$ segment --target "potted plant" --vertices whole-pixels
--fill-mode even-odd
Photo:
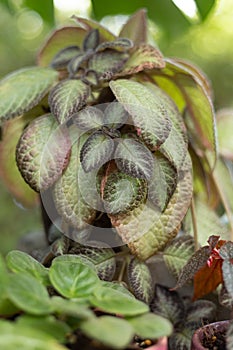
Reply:
[[[153,349],[175,348],[189,349],[193,331],[200,326],[203,319],[214,319],[215,304],[208,300],[191,300],[192,290],[185,288],[180,292],[170,290],[177,283],[181,286],[183,269],[196,250],[197,267],[202,267],[216,247],[208,246],[208,256],[198,256],[199,242],[205,238],[197,235],[203,214],[207,211],[216,230],[233,228],[229,203],[230,173],[225,160],[232,152],[222,152],[220,159],[217,155],[216,121],[212,100],[212,92],[208,79],[196,66],[180,59],[165,59],[158,49],[147,43],[146,13],[143,9],[131,16],[122,28],[118,37],[95,21],[74,16],[74,25],[60,28],[53,32],[38,53],[36,67],[24,68],[5,77],[0,84],[0,121],[3,128],[1,146],[2,176],[8,178],[16,154],[16,164],[25,182],[38,194],[42,210],[47,242],[45,248],[29,250],[31,255],[18,251],[11,251],[1,265],[3,280],[0,308],[2,317],[0,343],[6,349],[24,345],[37,348],[58,349],[82,347],[132,349],[148,347],[154,343]],[[15,166],[15,177],[7,183],[17,182],[19,174]],[[229,220],[222,224],[220,218],[225,212]],[[229,188],[220,180],[223,173],[228,182]],[[22,197],[12,186],[15,196]],[[165,267],[166,275],[160,272]]]

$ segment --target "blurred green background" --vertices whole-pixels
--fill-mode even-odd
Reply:
[[[69,16],[73,14],[85,17],[91,17],[100,21],[117,34],[121,25],[125,22],[130,14],[143,7],[147,9],[150,20],[150,41],[159,46],[165,57],[178,57],[190,60],[201,68],[209,77],[212,83],[215,98],[214,102],[216,109],[233,107],[233,32],[232,28],[233,8],[233,0],[137,0],[131,1],[119,0],[114,3],[108,0],[0,0],[0,78],[13,70],[26,66],[35,64],[36,53],[48,34],[54,27],[73,23]],[[4,185],[4,181],[0,179],[0,252],[5,253],[16,247],[18,239],[26,234],[41,231],[42,227],[39,207],[31,209],[25,208],[13,198]]]

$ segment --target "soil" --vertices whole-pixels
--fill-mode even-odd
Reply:
[[[219,330],[213,329],[209,329],[207,328],[205,332],[204,339],[203,337],[202,344],[206,349],[211,350],[227,350],[226,346],[226,342],[225,340],[226,336],[226,332],[220,332]]]

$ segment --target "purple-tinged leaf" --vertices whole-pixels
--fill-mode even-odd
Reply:
[[[42,99],[49,91],[51,87],[55,84],[58,79],[58,72],[50,68],[33,67],[29,67],[14,72],[8,75],[0,81],[0,125],[5,121],[12,118],[20,115],[28,111],[38,104]]]
[[[79,111],[86,103],[87,98],[90,94],[90,87],[79,80],[71,79],[72,80],[66,79],[68,80],[64,80],[55,86],[50,93],[49,98],[49,102],[51,110],[54,115],[57,119],[60,124],[67,122],[71,117],[75,113]]]
[[[59,29],[53,32],[49,37],[43,46],[40,50],[37,57],[37,62],[39,66],[45,67],[49,65],[52,61],[55,55],[61,50],[68,46],[81,46],[84,39],[86,35],[86,30],[82,28],[78,28],[74,26],[67,26]]]
[[[129,175],[134,177],[139,178],[150,180],[152,178],[154,162],[153,156],[151,152],[141,143],[133,139],[120,139],[116,148],[114,156],[117,165],[120,170],[125,173]]]
[[[141,9],[134,14],[133,14],[123,26],[119,34],[120,37],[125,37],[131,39],[135,45],[137,45],[148,42],[147,41],[147,20],[146,11],[145,9]]]
[[[127,123],[127,120],[129,116],[128,112],[124,109],[123,105],[118,102],[114,102],[114,101],[108,104],[104,112],[104,121],[103,123],[111,129],[117,129],[121,127],[123,125]]]
[[[103,124],[104,115],[102,111],[98,108],[90,106],[87,106],[87,107],[83,109],[77,113],[72,116],[73,119],[75,124],[80,129],[86,131],[91,131],[94,129],[99,129]]]
[[[133,42],[130,40],[126,38],[119,38],[115,40],[114,41],[101,43],[96,49],[96,52],[105,51],[103,50],[110,49],[118,51],[123,52],[124,52],[132,48],[133,46]]]
[[[127,53],[118,52],[111,50],[101,52],[97,53],[94,55],[89,59],[88,68],[97,72],[99,79],[108,80],[113,77],[116,73],[120,71],[129,57]]]
[[[158,49],[148,44],[142,44],[141,46],[137,47],[134,48],[128,60],[124,66],[122,70],[122,71],[117,74],[117,77],[122,77],[128,75],[132,75],[140,72],[146,70],[151,70],[157,68],[161,69],[165,67],[165,62],[161,53]]]
[[[98,29],[94,29],[90,31],[85,38],[83,44],[83,49],[84,51],[93,50],[98,46],[100,38],[99,37],[99,33]]]
[[[80,53],[80,49],[78,46],[72,45],[74,46],[69,46],[61,50],[56,54],[51,63],[51,67],[55,69],[57,69],[66,68],[67,64],[76,56]]]
[[[141,261],[136,258],[132,258],[128,266],[127,275],[130,287],[133,293],[136,297],[138,299],[148,304],[151,302],[153,294],[153,289],[152,278],[151,273],[148,267],[145,263]]]
[[[80,158],[82,166],[85,172],[89,172],[95,169],[98,169],[104,164],[108,161],[111,160],[112,154],[114,150],[114,142],[111,138],[106,135],[101,131],[97,131],[90,136],[86,141],[83,146],[80,153]]]
[[[20,171],[25,181],[37,192],[43,191],[52,186],[55,181],[59,178],[69,162],[69,160],[71,145],[68,131],[65,126],[59,126],[53,115],[47,114],[34,120],[24,131],[17,145],[16,157],[16,161]]]
[[[81,51],[81,53],[77,55],[69,62],[68,67],[67,66],[70,76],[74,76],[77,72],[78,74],[79,69],[81,70],[83,69],[82,66],[92,55],[92,53],[82,53]]]
[[[185,324],[186,322],[189,324],[193,324],[193,323],[201,326],[203,319],[207,319],[209,323],[210,322],[213,321],[215,316],[216,310],[216,305],[212,302],[208,300],[197,300],[193,302],[192,302],[189,307],[188,307],[186,312],[187,314],[185,320]]]

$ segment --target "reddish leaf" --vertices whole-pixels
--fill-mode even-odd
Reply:
[[[223,282],[222,271],[222,259],[214,259],[210,267],[207,264],[203,267],[195,274],[194,279],[194,291],[193,300],[195,300],[215,290],[219,284]]]

